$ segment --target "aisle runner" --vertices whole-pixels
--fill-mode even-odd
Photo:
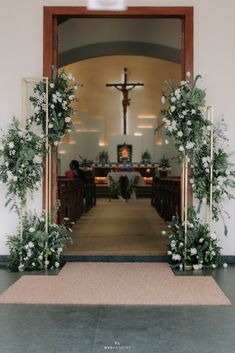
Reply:
[[[231,303],[211,276],[175,276],[171,270],[169,265],[165,263],[67,263],[57,276],[23,276],[3,293],[0,297],[0,303],[35,304],[71,304],[94,305],[230,305]]]

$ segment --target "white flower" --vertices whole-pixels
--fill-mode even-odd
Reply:
[[[74,95],[70,95],[69,98],[69,100],[73,100],[74,99]]]
[[[18,177],[17,176],[13,176],[13,181],[15,181],[15,183],[18,179]]]
[[[172,255],[172,252],[170,251],[167,252],[168,255]]]
[[[53,109],[56,107],[54,106],[56,105],[52,104],[49,106]]]
[[[180,152],[184,151],[184,147],[182,145],[179,147],[179,151],[182,151]]]
[[[49,123],[48,127],[51,128],[53,128],[53,124],[51,123]]]
[[[166,231],[164,229],[162,232],[162,235],[166,235]]]
[[[4,147],[2,143],[0,143],[0,151],[3,151],[4,149]]]
[[[54,141],[54,145],[57,146],[58,145],[58,141]]]
[[[192,255],[196,255],[197,253],[197,249],[195,248],[191,248],[190,251],[191,256]]]
[[[192,124],[191,120],[188,120],[187,123],[188,126],[191,126]]]
[[[211,266],[214,270],[216,268],[216,264],[212,264]]]
[[[165,96],[162,96],[161,99],[162,104],[165,104],[166,98],[165,100]]]
[[[58,268],[59,268],[60,265],[59,262],[55,262],[55,267]]]
[[[199,241],[199,243],[202,243],[204,240],[204,238],[200,238]]]
[[[189,184],[193,184],[193,180],[194,182],[193,178],[190,178],[189,182],[191,183]]]
[[[180,96],[181,94],[180,89],[179,88],[175,90],[175,94],[176,96]]]
[[[50,83],[50,88],[54,88],[54,83]]]
[[[179,265],[179,269],[182,270],[183,268],[183,264],[181,262]]]
[[[70,117],[66,117],[65,120],[66,123],[68,123],[72,120],[71,119]]]
[[[228,264],[227,263],[223,263],[223,267],[226,268],[228,267]]]
[[[187,82],[183,80],[180,82],[181,87],[182,85],[183,87],[186,83],[187,85]]]
[[[42,158],[40,156],[36,155],[35,155],[33,159],[33,162],[37,164],[40,164],[42,162]]]
[[[20,272],[23,271],[24,267],[24,265],[22,264],[18,266],[18,269]]]
[[[170,108],[171,112],[173,112],[177,109],[176,108],[173,104]]]
[[[38,258],[40,259],[38,260],[40,260],[44,259],[43,258],[42,254],[41,256],[40,254]]]
[[[184,243],[182,242],[181,243],[180,241],[179,246],[181,249],[184,245]]]
[[[183,132],[182,131],[178,131],[177,134],[180,138],[181,137],[183,136]]]
[[[181,112],[183,113],[182,114],[185,116],[187,113],[187,111],[185,110]]]
[[[172,259],[176,261],[180,261],[181,259],[181,255],[177,254],[173,254],[172,257]]]
[[[32,226],[31,228],[30,226],[29,231],[31,233],[35,232],[35,230]]]
[[[169,144],[169,140],[165,139],[164,143],[165,141],[165,144]]]
[[[213,256],[217,255],[216,254],[215,251],[212,251],[211,254]]]
[[[48,264],[49,266],[49,261],[47,259],[45,262],[46,267]]]
[[[193,109],[191,111],[192,114],[195,114],[197,112],[195,111],[197,110]]]
[[[211,235],[211,239],[216,240],[217,238],[217,236],[215,232],[212,232]]]
[[[6,161],[5,164],[6,168],[7,167],[9,166],[9,162]]]
[[[12,142],[11,141],[8,145],[10,149],[13,149],[14,147],[14,143]]]
[[[77,85],[75,85],[74,88],[76,91],[78,89]]]
[[[176,97],[173,96],[171,99],[172,104],[173,103],[176,102]]]
[[[13,179],[13,175],[11,171],[8,170],[6,173],[8,178],[8,182],[9,181]]]
[[[201,270],[203,266],[202,264],[193,264],[193,269],[196,270]]]
[[[186,149],[190,150],[191,149],[194,147],[194,143],[192,142],[187,142],[186,147]]]
[[[36,266],[34,261],[33,263],[32,261],[32,266],[35,267]]]
[[[208,174],[210,171],[207,167],[205,170]]]

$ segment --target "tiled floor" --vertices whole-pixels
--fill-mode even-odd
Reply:
[[[220,269],[212,272],[212,274],[232,303],[230,307],[147,307],[139,306],[135,307],[123,306],[86,306],[0,305],[0,353],[104,353],[109,351],[139,353],[235,353],[235,266],[227,269]],[[15,274],[0,269],[0,292],[5,289],[21,275]]]
[[[167,230],[167,226],[150,203],[150,199],[139,199],[135,201],[122,202],[121,200],[113,200],[110,202],[106,199],[97,199],[97,205],[81,218],[73,227],[73,231],[72,236],[73,240],[73,244],[66,247],[65,251],[66,255],[137,255],[142,256],[157,255],[166,255],[166,250],[167,238],[161,235],[162,230]]]

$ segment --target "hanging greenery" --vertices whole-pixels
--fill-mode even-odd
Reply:
[[[48,91],[48,110],[49,115],[48,134],[49,144],[57,145],[66,132],[70,132],[72,127],[71,116],[75,113],[75,109],[71,106],[72,102],[77,101],[75,94],[77,87],[75,79],[71,74],[67,74],[63,71],[57,75],[57,71],[55,67],[53,67],[53,74],[52,78],[49,82]],[[34,114],[27,120],[30,126],[33,122],[37,125],[42,126],[44,134],[46,134],[46,86],[45,82],[40,82],[34,86],[34,95],[29,97],[29,101],[31,102],[34,112]]]
[[[189,81],[181,81],[179,86],[175,85],[172,81],[164,82],[162,99],[162,103],[168,106],[161,112],[164,116],[163,121],[165,124],[166,131],[168,136],[173,136],[176,148],[180,156],[187,154],[190,159],[193,155],[196,144],[200,144],[202,140],[201,130],[205,127],[207,127],[208,123],[204,118],[203,111],[205,104],[205,98],[206,94],[205,91],[196,86],[198,80],[201,76],[197,76],[194,81],[191,87]]]
[[[19,233],[8,237],[7,246],[8,244],[10,252],[8,260],[8,266],[11,271],[21,271],[23,270],[28,271],[44,269],[45,267],[51,269],[60,268],[61,257],[65,243],[72,240],[67,234],[70,230],[70,224],[66,218],[63,225],[59,225],[53,222],[53,216],[49,216],[49,221],[48,232],[46,232],[45,227],[46,218],[44,211],[39,217],[36,213],[26,212],[23,218],[23,236],[22,241]]]
[[[42,176],[42,159],[45,151],[42,138],[38,136],[33,132],[27,129],[23,129],[19,127],[19,122],[14,118],[7,132],[2,135],[0,142],[0,181],[6,184],[7,188],[6,202],[6,206],[11,203],[11,208],[15,207],[17,210],[20,208],[25,206],[27,192],[34,192],[40,188]]]
[[[220,214],[223,217],[223,201],[226,199],[230,199],[234,198],[229,189],[235,187],[235,172],[234,165],[229,162],[229,155],[225,150],[223,145],[226,140],[224,136],[218,133],[218,131],[214,128],[213,151],[213,160],[211,160],[211,150],[210,134],[208,131],[204,131],[204,137],[203,142],[200,148],[196,148],[192,166],[193,174],[192,182],[194,195],[199,201],[199,208],[202,203],[209,205],[210,201],[210,170],[212,165],[213,175],[212,179],[213,187],[212,198],[213,202],[212,215],[214,220],[218,222]]]

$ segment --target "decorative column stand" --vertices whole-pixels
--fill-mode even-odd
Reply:
[[[48,234],[49,222],[48,216],[51,209],[51,176],[50,178],[51,170],[50,166],[51,162],[51,147],[49,146],[48,135],[49,111],[48,87],[48,77],[37,77],[33,78],[23,78],[22,81],[22,127],[25,125],[28,108],[27,85],[31,84],[36,84],[40,82],[45,82],[46,98],[46,103],[45,101],[46,109],[46,124],[45,128],[46,136],[45,146],[46,150],[45,165],[45,195],[46,193],[45,202],[45,230]],[[21,242],[23,239],[23,217],[24,211],[22,208],[20,211],[20,236]],[[48,245],[46,242],[45,247],[45,269],[47,269],[47,261]],[[20,269],[22,264],[22,256],[20,262]]]
[[[188,270],[191,269],[191,265],[187,265],[187,247],[188,227],[188,178],[188,158],[187,154],[186,154],[183,159],[182,168],[182,197],[181,195],[182,201],[181,218],[184,223],[184,270]]]
[[[213,107],[212,105],[207,107],[207,120],[210,121],[211,124],[210,129],[210,186],[209,205],[209,214],[207,220],[209,227],[210,235],[212,232],[212,225],[213,205],[213,162],[214,154],[213,147],[214,143],[213,142],[214,138],[213,121],[214,123],[213,111]]]

